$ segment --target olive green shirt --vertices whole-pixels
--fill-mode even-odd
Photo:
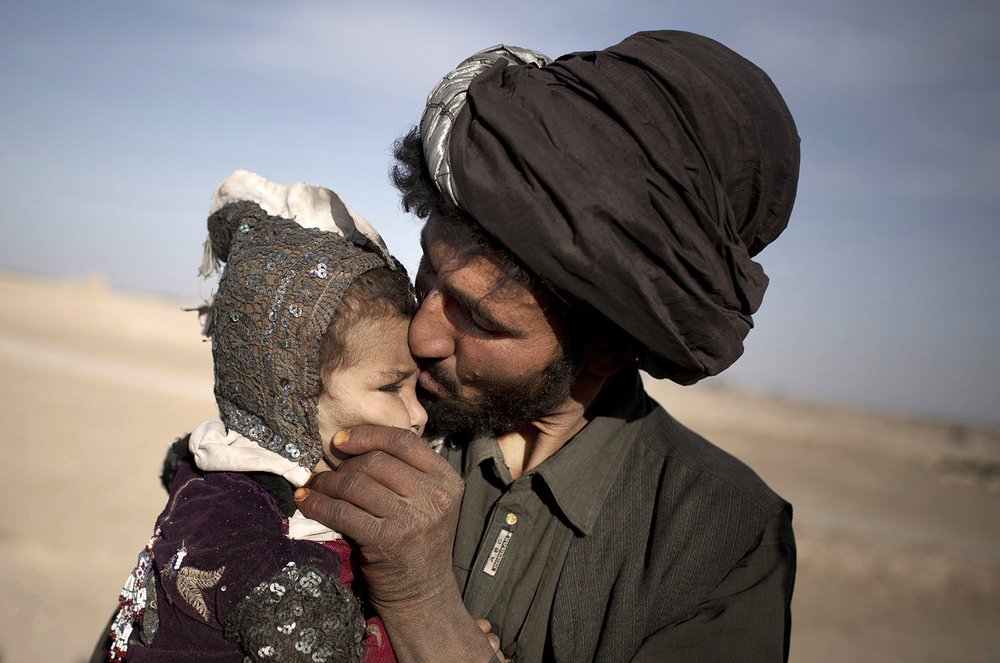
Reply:
[[[749,468],[674,421],[644,393],[637,374],[628,374],[606,390],[590,423],[556,454],[513,481],[495,439],[481,436],[464,445],[446,443],[441,451],[467,482],[453,553],[454,570],[467,607],[474,617],[488,619],[501,639],[502,652],[521,663],[533,661],[765,661],[786,659],[790,623],[789,608],[795,565],[790,506],[773,493]]]

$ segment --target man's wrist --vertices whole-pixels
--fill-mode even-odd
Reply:
[[[432,594],[404,602],[398,601],[381,605],[376,601],[371,602],[385,625],[397,659],[402,663],[416,663],[434,660],[476,663],[500,661],[486,636],[462,603],[457,587],[452,578],[450,583],[440,586]]]

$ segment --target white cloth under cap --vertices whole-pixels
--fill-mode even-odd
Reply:
[[[255,203],[269,215],[296,221],[301,226],[335,233],[356,244],[366,245],[380,254],[391,267],[396,264],[382,238],[372,225],[343,201],[337,193],[327,188],[299,182],[288,185],[274,183],[260,175],[244,169],[238,169],[222,181],[213,194],[209,214],[213,214],[226,205],[234,202],[247,201]],[[206,269],[201,272],[207,277]]]
[[[227,430],[221,419],[209,419],[193,430],[189,439],[189,450],[193,453],[196,466],[204,471],[255,472],[267,472],[283,477],[295,487],[302,487],[311,477],[310,471],[232,430]],[[289,539],[323,541],[342,539],[342,535],[316,521],[306,517],[297,509],[289,520]]]

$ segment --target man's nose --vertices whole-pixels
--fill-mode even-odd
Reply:
[[[441,359],[449,357],[454,353],[454,339],[451,326],[445,314],[442,294],[436,289],[432,289],[426,294],[409,326],[408,341],[411,353],[419,359]]]

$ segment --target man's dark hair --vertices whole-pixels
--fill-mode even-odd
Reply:
[[[427,168],[419,128],[413,127],[409,132],[396,141],[394,148],[395,163],[390,172],[391,180],[400,192],[403,209],[425,220],[433,218],[451,244],[461,248],[463,255],[470,259],[476,256],[487,256],[500,267],[507,280],[532,288],[540,288],[552,297],[553,301],[560,301],[525,265],[488,234],[467,214],[442,193],[432,179]]]
[[[401,194],[401,202],[403,209],[425,220],[433,219],[447,242],[462,249],[462,255],[469,259],[478,256],[488,257],[500,268],[506,282],[512,282],[543,293],[552,306],[559,307],[553,312],[566,321],[568,338],[564,339],[564,350],[575,355],[587,338],[599,335],[613,342],[626,342],[630,340],[619,327],[586,304],[576,301],[568,301],[542,280],[526,265],[489,234],[470,216],[443,194],[433,180],[427,167],[419,127],[413,127],[395,142],[393,153],[396,161],[390,172],[390,178]]]

